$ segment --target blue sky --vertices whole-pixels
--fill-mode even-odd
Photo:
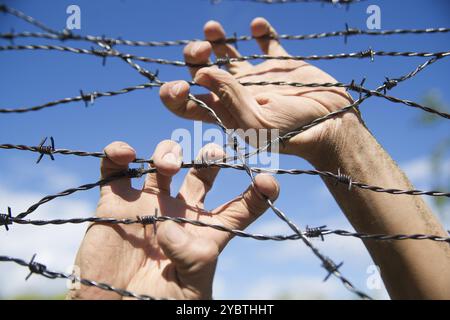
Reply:
[[[340,30],[348,23],[351,27],[366,29],[366,8],[371,3],[381,7],[382,29],[407,28],[449,27],[450,5],[447,0],[435,1],[368,1],[353,5],[348,9],[328,5],[312,4],[267,5],[225,0],[213,6],[209,1],[154,0],[150,1],[113,0],[109,1],[16,1],[2,1],[35,17],[56,29],[65,28],[67,5],[76,4],[81,8],[82,29],[78,33],[144,40],[165,40],[201,38],[204,23],[212,19],[220,21],[229,33],[249,34],[249,22],[258,15],[267,18],[280,33],[301,34]],[[55,136],[56,147],[92,151],[98,151],[114,140],[126,141],[135,148],[141,157],[149,157],[159,141],[170,138],[173,131],[179,128],[193,129],[193,123],[174,116],[161,104],[157,89],[148,89],[113,98],[103,98],[87,109],[81,101],[34,113],[1,115],[0,120],[0,143],[36,145],[43,136]],[[215,297],[220,298],[268,298],[281,296],[331,298],[352,298],[334,278],[322,284],[324,273],[315,257],[298,243],[272,243],[236,238],[220,258],[215,286]],[[105,68],[98,57],[74,55],[70,52],[0,52],[0,106],[9,108],[35,105],[56,99],[78,95],[81,88],[84,92],[113,90],[147,81],[119,59],[107,59]],[[36,155],[24,152],[0,150],[0,210],[10,206],[18,212],[48,194],[98,179],[98,163],[97,159],[57,156],[54,163],[45,158],[41,164],[35,165]],[[372,97],[361,108],[365,121],[377,139],[404,169],[419,188],[429,188],[432,182],[427,157],[439,138],[449,135],[448,124],[444,122],[432,127],[418,126],[420,111]],[[14,226],[12,232],[0,232],[1,253],[27,258],[36,251],[40,260],[57,269],[66,269],[71,263],[85,226],[69,226],[38,228],[28,226]],[[284,210],[301,226],[327,225],[332,228],[351,228],[318,177],[283,176],[278,178],[283,189],[277,205]],[[285,41],[284,46],[291,54],[300,55],[353,52],[367,49],[401,51],[435,51],[448,50],[450,34],[420,36],[410,35],[383,37],[351,37],[345,45],[343,38],[302,41]],[[377,57],[372,63],[367,60],[353,60],[319,61],[314,63],[344,83],[367,77],[367,87],[376,87],[387,78],[405,74],[423,62],[425,58],[403,58]],[[337,261],[344,260],[343,273],[360,287],[376,297],[387,298],[383,290],[366,289],[367,269],[371,262],[360,240],[331,238],[326,243],[314,242],[327,254]],[[416,101],[431,89],[439,91],[444,101],[450,101],[448,78],[450,62],[446,59],[392,90],[392,95]],[[28,292],[51,294],[65,291],[64,282],[41,279],[36,276],[25,282],[26,270],[0,264],[1,297]],[[93,190],[57,200],[34,212],[34,218],[89,216],[94,211],[98,192]],[[244,173],[227,170],[221,172],[206,204],[208,208],[213,208],[235,196],[249,184],[248,178]],[[151,57],[182,60],[182,47],[154,48],[120,48],[125,51]],[[272,212],[268,212],[248,230],[269,233],[290,233],[289,229],[276,220]],[[147,69],[154,71],[158,68],[161,80],[190,79],[184,68],[147,64]],[[33,27],[11,16],[1,14],[0,31],[36,31]],[[282,156],[279,165],[284,168],[310,168],[308,164],[300,159]],[[242,54],[259,53],[257,46],[251,42],[238,43]],[[31,44],[58,43],[38,39],[19,39],[16,44]],[[90,44],[67,41],[67,45],[90,48]],[[175,178],[174,191],[182,180],[184,172]],[[1,45],[8,45],[7,40],[1,40]]]

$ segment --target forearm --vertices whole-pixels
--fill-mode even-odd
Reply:
[[[367,240],[365,244],[375,262],[380,268],[383,279],[392,298],[411,299],[450,299],[450,247],[448,243],[440,243],[426,240],[386,241]],[[373,185],[403,189],[412,189],[411,185],[407,178],[392,159],[382,148],[354,114],[350,113],[341,118],[334,120],[331,131],[327,133],[319,156],[308,159],[317,169],[336,172],[339,167],[341,172],[350,175],[354,181],[360,181]],[[334,180],[325,179],[326,185],[351,223],[358,232],[392,234],[413,234],[420,233],[447,236],[446,232],[420,196],[395,195],[354,188],[350,192],[345,185],[340,184],[336,185]]]

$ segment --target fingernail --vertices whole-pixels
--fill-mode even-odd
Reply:
[[[172,147],[171,151],[164,155],[162,159],[166,162],[177,166],[180,166],[182,162],[183,156],[183,151],[181,145],[177,144],[176,144]]]
[[[191,51],[191,55],[194,56],[195,56],[198,51],[201,47],[202,46],[202,42],[200,41],[196,41],[198,42],[194,42],[194,44],[192,46]]]
[[[170,95],[176,98],[179,94],[183,87],[183,83],[181,82],[177,82],[177,83],[173,85],[170,89]]]
[[[134,152],[136,151],[130,146],[128,145],[124,145],[120,146],[120,149],[125,150],[126,150]]]
[[[180,144],[176,144],[172,149],[171,152],[177,156],[177,158],[181,160],[183,156],[183,150]]]
[[[218,160],[223,158],[224,154],[223,150],[217,147],[214,146],[205,151],[205,160],[211,161]]]
[[[211,160],[215,160],[216,154],[215,150],[214,149],[206,151],[206,160],[213,161]]]
[[[163,160],[164,162],[176,165],[178,164],[177,156],[173,153],[166,153],[168,154],[164,155]]]
[[[188,237],[184,229],[173,223],[170,223],[165,230],[166,236],[168,240],[172,243],[177,244],[182,244],[186,242]]]

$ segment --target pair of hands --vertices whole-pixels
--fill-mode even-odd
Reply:
[[[218,256],[231,238],[231,234],[211,229],[165,221],[156,226],[91,224],[78,252],[75,264],[80,268],[81,277],[111,284],[116,287],[161,298],[194,299],[208,299],[212,297],[212,282]],[[195,96],[215,111],[227,128],[244,129],[254,128],[279,129],[281,133],[286,133],[351,103],[351,99],[343,88],[300,88],[276,86],[258,86],[244,87],[238,82],[255,81],[336,82],[333,78],[322,71],[304,62],[284,60],[270,60],[254,66],[246,61],[233,63],[227,66],[228,72],[215,67],[189,69],[194,81],[210,90],[209,94]],[[274,178],[268,175],[257,175],[255,186],[250,186],[242,195],[211,211],[204,210],[204,200],[218,173],[219,168],[190,169],[176,197],[170,195],[171,178],[179,171],[182,157],[181,147],[173,141],[163,141],[156,148],[153,158],[157,172],[148,175],[141,191],[133,188],[129,179],[121,179],[101,187],[101,194],[96,213],[98,217],[131,218],[154,214],[156,208],[160,215],[189,218],[234,229],[244,229],[268,208],[264,196],[275,201],[280,189]],[[185,61],[196,65],[207,63],[213,51],[216,57],[238,57],[239,53],[232,45],[216,43],[227,36],[218,22],[210,21],[204,27],[206,41],[192,42],[184,48]],[[187,99],[189,92],[189,84],[183,80],[164,84],[160,91],[161,99],[168,108],[177,115],[189,119],[213,122],[212,116],[194,102]],[[303,133],[292,138],[281,151],[310,159],[319,153],[319,146],[329,141],[341,120],[337,118],[322,123]],[[115,142],[106,147],[107,159],[102,160],[101,175],[105,178],[128,168],[128,164],[136,158],[135,150],[123,142]],[[256,17],[251,24],[252,33],[264,54],[273,55],[288,55],[278,41],[264,36],[276,36],[275,31],[265,19]],[[100,299],[117,299],[119,295],[92,287],[84,287],[69,293],[69,298]],[[216,145],[207,145],[200,151],[199,159],[206,157],[210,160],[223,159],[224,151]]]

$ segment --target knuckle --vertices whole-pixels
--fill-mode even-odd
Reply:
[[[218,90],[218,94],[220,98],[222,104],[225,109],[230,109],[235,103],[235,98],[232,90],[229,84],[225,82],[223,82],[219,85]]]
[[[244,204],[246,207],[249,213],[253,216],[257,216],[266,211],[268,207],[267,203],[258,195],[257,195],[256,191],[252,188],[251,191],[248,192],[243,195]]]

